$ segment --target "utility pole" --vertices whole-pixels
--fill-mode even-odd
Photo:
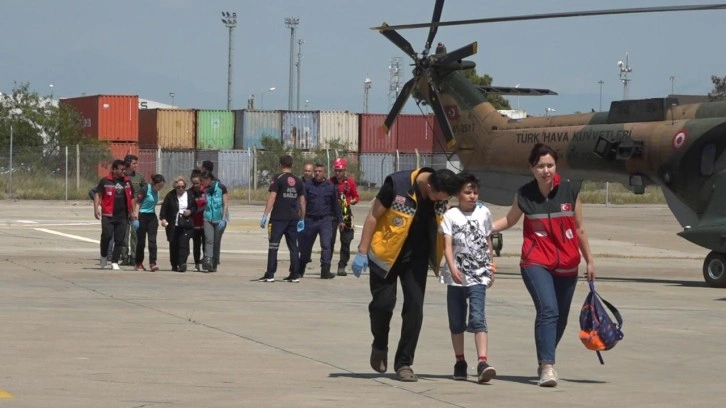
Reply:
[[[368,113],[368,106],[369,90],[371,89],[372,85],[372,81],[369,77],[364,80],[364,113]]]
[[[290,46],[289,69],[289,81],[288,104],[288,110],[293,110],[293,92],[294,78],[293,74],[294,54],[295,35],[295,31],[299,23],[299,18],[285,18],[284,20],[286,28],[290,28]]]
[[[619,72],[620,72],[619,76],[620,80],[623,84],[623,100],[627,100],[629,97],[629,82],[632,80],[628,78],[628,74],[633,71],[629,64],[629,55],[627,52],[625,62],[621,61],[618,61]]]
[[[297,93],[296,106],[296,110],[300,110],[300,103],[301,75],[301,71],[302,45],[305,41],[302,39],[298,39],[298,50],[296,67],[297,69]]]
[[[599,112],[602,112],[602,89],[604,82],[603,80],[599,80],[597,83],[599,84]]]
[[[671,82],[671,96],[674,95],[674,82],[676,79],[676,77],[672,75],[669,78]]]
[[[227,110],[231,110],[232,100],[232,63],[233,47],[232,36],[233,30],[236,26],[237,23],[236,12],[231,13],[223,11],[222,14],[223,18],[221,19],[224,24],[229,30],[228,43],[228,69],[227,92]]]

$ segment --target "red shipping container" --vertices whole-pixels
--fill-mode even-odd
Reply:
[[[113,142],[108,145],[108,149],[111,155],[111,161],[105,161],[98,164],[98,177],[106,177],[110,172],[112,161],[118,159],[123,160],[127,154],[139,156],[139,150],[138,143],[134,142]]]
[[[447,152],[452,150],[447,147],[447,144],[437,118],[436,119],[434,115],[434,133],[433,152]]]
[[[397,147],[397,127],[395,123],[391,130],[386,135],[382,127],[387,114],[361,114],[359,120],[360,131],[359,134],[360,139],[359,144],[360,153],[391,153],[396,151]]]
[[[84,134],[100,141],[125,142],[138,142],[138,95],[95,95],[63,99],[59,103],[73,107],[80,115]]]
[[[158,149],[142,149],[140,144],[139,146],[139,154],[137,155],[139,158],[137,171],[141,173],[147,181],[149,180],[152,175],[156,174],[157,166],[157,154],[160,153]]]
[[[397,135],[398,139],[397,143],[399,152],[404,153],[414,153],[417,148],[420,154],[433,153],[435,141],[434,120],[434,115],[422,115],[402,114],[398,116],[394,125],[397,127]]]

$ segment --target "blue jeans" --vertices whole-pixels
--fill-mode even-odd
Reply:
[[[459,334],[465,331],[473,333],[488,332],[485,314],[486,285],[477,285],[465,287],[448,285],[447,288],[447,310],[450,330],[452,334]],[[467,299],[468,301],[468,326],[467,323]]]
[[[538,266],[520,267],[523,280],[533,300],[536,310],[536,315],[534,329],[538,363],[543,364],[554,364],[556,348],[566,328],[570,308],[577,282],[577,276],[569,277],[555,277],[545,268]]]

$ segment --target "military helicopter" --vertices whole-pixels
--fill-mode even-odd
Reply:
[[[431,23],[373,26],[414,60],[413,78],[404,85],[385,122],[384,128],[390,128],[410,96],[431,106],[449,150],[457,155],[465,169],[478,175],[482,184],[480,194],[489,202],[499,205],[510,205],[516,189],[532,178],[522,160],[536,142],[546,143],[559,152],[558,172],[575,182],[584,180],[618,182],[629,187],[636,194],[642,194],[647,185],[656,184],[662,188],[670,209],[683,228],[678,235],[711,251],[703,261],[703,276],[708,286],[726,288],[726,136],[726,101],[697,104],[679,104],[677,98],[660,98],[614,101],[606,112],[511,119],[498,112],[486,99],[487,93],[544,95],[555,93],[546,89],[529,89],[514,87],[480,87],[472,85],[460,71],[476,67],[474,62],[463,60],[477,53],[476,41],[448,53],[441,43],[429,54],[439,27],[468,24],[605,15],[726,9],[726,4],[634,8],[556,13],[450,21],[440,21],[444,0],[436,0]],[[430,28],[423,51],[419,54],[396,29]]]

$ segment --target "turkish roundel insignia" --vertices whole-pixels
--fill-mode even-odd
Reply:
[[[572,211],[572,207],[571,203],[563,203],[560,205],[562,213],[563,212],[568,212]]]

